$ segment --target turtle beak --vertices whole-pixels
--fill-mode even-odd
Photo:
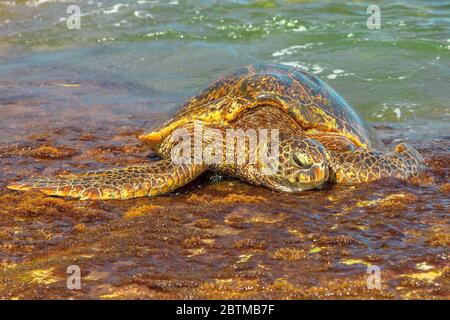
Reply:
[[[301,169],[290,175],[287,178],[290,184],[284,188],[284,191],[292,192],[296,192],[313,189],[320,188],[323,184],[329,180],[330,174],[328,163],[326,161],[314,164],[307,169]]]
[[[301,169],[297,175],[297,182],[301,184],[311,185],[312,186],[316,185],[320,185],[329,179],[329,169],[327,164],[325,161],[320,163],[314,164],[308,169]]]

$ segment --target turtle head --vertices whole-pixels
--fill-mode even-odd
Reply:
[[[271,188],[286,192],[298,192],[304,190],[319,188],[329,179],[329,163],[330,155],[323,145],[318,141],[304,137],[292,136],[280,139],[279,145],[278,168],[273,174],[266,177],[266,184]]]

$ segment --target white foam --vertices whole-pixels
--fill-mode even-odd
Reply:
[[[302,25],[294,29],[292,29],[292,31],[297,32],[306,32],[307,30],[308,29],[304,26]]]
[[[155,4],[160,2],[156,0],[157,1],[153,0],[152,1],[146,0],[138,0],[137,3],[138,4]]]
[[[53,0],[35,0],[33,1],[27,1],[26,4],[28,6],[38,6],[44,3],[49,2],[53,2]]]
[[[323,68],[317,64],[314,64],[312,67],[313,71],[311,72],[314,74],[321,74],[319,73],[323,72],[324,68]]]
[[[310,48],[315,44],[313,43],[308,43],[301,45],[297,45],[282,49],[277,51],[272,54],[273,57],[277,57],[287,55],[291,55],[297,52],[298,49],[306,49]]]
[[[126,20],[121,20],[120,22],[114,23],[114,26],[119,27],[123,25],[125,25],[129,22]]]
[[[302,69],[306,71],[309,71],[309,68],[308,67],[304,65],[299,62],[295,61],[291,61],[293,62],[279,62],[284,65],[296,67]]]
[[[106,14],[113,14],[118,12],[120,8],[124,7],[128,7],[130,5],[126,4],[124,4],[118,3],[120,4],[115,4],[111,9],[107,9],[103,10],[103,13]]]
[[[144,12],[138,11],[134,11],[134,16],[138,18],[148,19],[149,18],[154,18],[152,14]]]
[[[51,3],[71,3],[74,1],[72,0],[30,0],[25,3],[28,6],[32,6],[36,7],[42,5],[40,4]]]
[[[330,74],[326,76],[328,79],[336,79],[337,75],[338,74]]]
[[[101,39],[98,39],[97,41],[98,43],[107,42],[111,42],[115,41],[115,38],[113,37],[105,37]]]

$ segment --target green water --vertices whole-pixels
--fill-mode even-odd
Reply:
[[[10,81],[16,82],[14,89],[0,85],[0,103],[5,104],[23,97],[44,99],[43,105],[73,106],[63,95],[68,89],[56,89],[39,85],[39,81],[59,81],[82,84],[95,84],[108,89],[108,94],[94,91],[79,94],[79,102],[85,106],[106,105],[116,112],[133,113],[136,107],[148,108],[149,112],[162,112],[170,115],[183,100],[222,73],[243,65],[263,61],[295,65],[310,71],[329,83],[369,121],[403,125],[412,132],[435,136],[446,136],[450,130],[450,6],[449,0],[433,1],[373,1],[369,2],[317,1],[261,1],[239,0],[234,1],[92,0],[10,0],[0,2],[0,84]],[[69,4],[78,4],[82,13],[80,30],[68,30],[66,21]],[[377,4],[381,10],[381,30],[369,30],[365,22],[369,15],[366,10],[370,4]]]

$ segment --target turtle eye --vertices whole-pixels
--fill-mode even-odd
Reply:
[[[313,164],[308,156],[302,153],[294,153],[293,155],[293,159],[296,164],[301,167],[307,169],[311,167],[312,165]]]

